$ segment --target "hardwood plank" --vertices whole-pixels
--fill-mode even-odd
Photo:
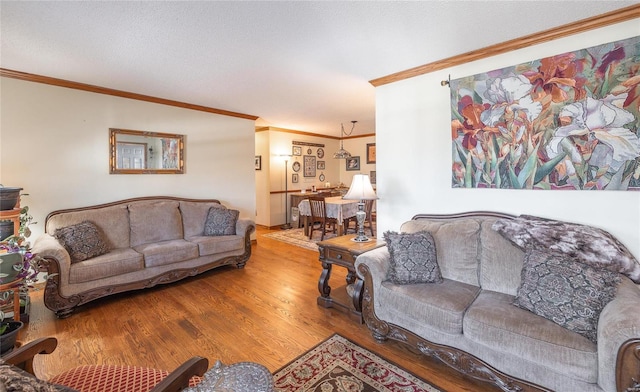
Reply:
[[[345,314],[336,309],[327,309],[316,305],[318,279],[322,269],[317,253],[262,236],[274,230],[259,228],[252,256],[244,269],[239,270],[231,266],[221,268],[172,284],[145,290],[120,294],[88,304],[66,319],[56,319],[54,314],[43,306],[42,291],[33,292],[30,322],[21,334],[21,340],[27,341],[46,336],[55,336],[60,343],[53,354],[39,356],[33,364],[39,377],[47,378],[73,367],[86,364],[128,364],[172,370],[185,360],[195,355],[207,357],[212,365],[218,359],[225,363],[244,361],[260,362],[273,372],[334,333],[339,333],[447,391],[495,391],[499,390],[462,376],[445,365],[413,352],[401,345],[393,342],[379,344],[372,337],[366,326],[353,321]],[[346,277],[345,268],[333,268],[331,284],[338,287]]]

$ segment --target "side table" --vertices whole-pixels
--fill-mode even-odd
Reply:
[[[317,299],[317,304],[326,308],[335,307],[347,312],[354,319],[362,323],[362,299],[363,283],[357,276],[355,269],[355,260],[360,254],[387,244],[383,241],[374,238],[367,242],[357,242],[351,241],[356,235],[343,235],[327,240],[318,243],[319,255],[323,268],[318,284],[320,295]],[[337,265],[347,269],[346,284],[337,288],[331,297],[332,291],[329,282],[333,265]]]

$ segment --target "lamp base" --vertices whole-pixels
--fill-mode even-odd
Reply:
[[[368,236],[359,236],[359,235],[351,239],[351,241],[356,242],[368,242],[372,240],[373,239],[366,237]]]
[[[293,227],[288,223],[283,225],[280,228],[284,230],[290,229]]]

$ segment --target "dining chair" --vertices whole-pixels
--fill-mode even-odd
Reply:
[[[330,232],[337,233],[336,225],[338,224],[337,218],[327,218],[325,198],[323,197],[309,197],[309,201],[311,216],[311,220],[309,229],[309,239],[311,239],[315,230],[322,230],[321,242],[323,240],[327,231],[327,225],[331,226]]]

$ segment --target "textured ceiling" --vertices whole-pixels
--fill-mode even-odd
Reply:
[[[245,1],[47,2],[0,2],[1,38],[0,67],[258,116],[257,125],[279,127],[335,136],[340,136],[340,123],[359,120],[354,134],[375,133],[375,88],[367,81],[414,67],[638,3],[634,1],[451,1],[359,1],[355,2],[301,1],[261,2]]]

